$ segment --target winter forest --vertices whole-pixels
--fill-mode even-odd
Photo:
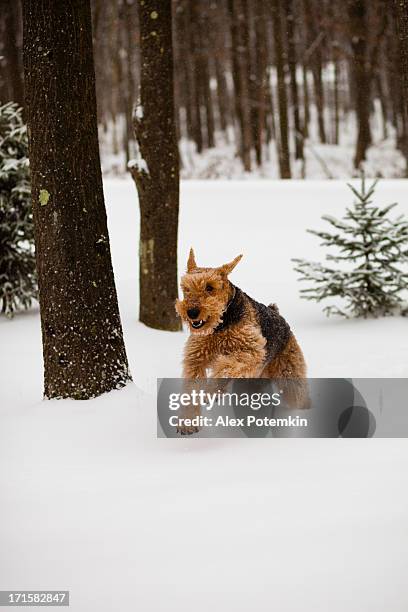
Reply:
[[[185,274],[215,269],[216,284],[205,282],[200,291],[216,311],[208,343],[223,327],[237,296],[245,295],[247,321],[241,345],[227,343],[219,361],[244,367],[251,342],[266,351],[265,326],[254,312],[280,320],[283,342],[295,335],[310,379],[388,382],[392,402],[394,382],[408,377],[408,0],[30,0],[0,0],[0,509],[0,606],[2,589],[70,589],[70,607],[76,612],[190,610],[219,612],[276,609],[285,612],[402,612],[407,609],[406,568],[408,561],[406,471],[408,455],[405,438],[389,438],[386,427],[370,444],[346,438],[336,422],[336,439],[286,439],[279,433],[266,439],[206,439],[201,430],[163,440],[157,418],[158,380],[175,379],[194,384],[210,367],[185,368],[188,342],[210,320],[189,307]],[[389,396],[374,393],[366,401],[386,421]],[[347,589],[338,582],[347,567]],[[193,361],[206,351],[189,351]]]
[[[388,0],[329,1],[325,0],[173,0],[173,25],[175,120],[181,158],[181,173],[184,178],[240,178],[250,173],[257,178],[348,178],[364,165],[369,175],[390,178],[406,176],[407,128],[403,102],[403,83],[400,77],[402,62],[397,17],[398,4]],[[140,75],[140,26],[136,0],[91,0],[99,127],[104,169],[111,174],[125,173],[128,161],[138,155],[132,117],[139,97]],[[3,33],[0,66],[0,100],[23,103],[22,22],[19,1],[4,1],[0,25]]]

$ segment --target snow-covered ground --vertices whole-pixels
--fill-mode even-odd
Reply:
[[[126,343],[135,384],[89,402],[41,401],[42,375],[39,311],[20,314],[12,322],[0,318],[0,589],[69,589],[74,612],[115,612],[175,610],[217,611],[278,610],[282,612],[407,612],[406,576],[408,549],[406,473],[408,465],[408,442],[404,440],[156,439],[155,386],[157,377],[178,376],[185,334],[153,331],[138,323],[138,210],[135,188],[130,180],[106,180],[105,185],[113,259]],[[180,270],[184,269],[189,246],[194,246],[199,264],[218,265],[243,251],[244,257],[231,279],[259,301],[275,301],[291,324],[305,352],[311,376],[408,376],[407,320],[400,317],[365,321],[326,319],[318,305],[299,300],[299,285],[290,260],[293,256],[322,258],[317,239],[305,232],[306,227],[322,227],[321,214],[341,215],[351,196],[343,182],[193,182],[183,183],[180,228]],[[408,182],[384,180],[377,189],[379,202],[399,201],[400,211],[408,214]]]

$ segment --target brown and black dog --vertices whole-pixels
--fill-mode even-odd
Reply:
[[[182,278],[181,283],[184,299],[176,301],[176,309],[181,318],[188,323],[191,332],[185,347],[183,367],[183,378],[206,378],[208,374],[215,378],[306,378],[306,364],[301,350],[294,335],[285,319],[280,315],[276,305],[266,306],[257,302],[229,281],[228,276],[242,258],[241,254],[231,262],[216,268],[203,268],[196,265],[194,253],[191,248],[187,266],[187,272]]]
[[[294,335],[285,319],[280,315],[276,305],[266,306],[256,301],[230,282],[228,277],[243,256],[239,255],[231,262],[216,268],[206,268],[197,266],[193,250],[191,248],[187,266],[187,271],[180,281],[184,299],[176,301],[176,310],[180,317],[189,324],[190,334],[185,346],[183,365],[183,377],[187,379],[222,378],[266,378],[299,380],[306,378],[306,366],[304,356]],[[180,428],[180,433],[193,433],[197,428]]]

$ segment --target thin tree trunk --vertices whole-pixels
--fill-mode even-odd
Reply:
[[[315,57],[312,61],[312,70],[316,103],[318,118],[319,135],[321,143],[325,144],[327,141],[324,113],[325,105],[323,80],[322,73],[323,69],[320,49],[315,52]]]
[[[215,58],[215,65],[217,88],[217,92],[218,112],[220,124],[220,129],[226,133],[229,122],[229,97],[227,83],[222,63],[217,56]]]
[[[194,38],[195,42],[196,74],[199,92],[200,106],[202,105],[205,111],[206,144],[209,149],[215,147],[214,130],[214,118],[212,98],[210,84],[209,51],[207,44],[209,34],[208,27],[208,18],[206,5],[201,3],[200,0],[194,0],[192,5],[193,17]]]
[[[171,2],[157,0],[146,0],[138,4],[141,42],[141,104],[143,116],[134,118],[135,131],[144,166],[134,166],[131,170],[138,191],[141,215],[140,252],[140,320],[150,327],[173,331],[181,329],[181,324],[176,315],[174,304],[177,297],[177,242],[179,199],[179,162],[174,113],[172,34]]]
[[[280,145],[279,149],[280,153],[279,157],[281,178],[286,179],[291,178],[289,143],[288,133],[289,129],[288,118],[288,106],[285,80],[284,57],[284,53],[282,35],[282,11],[281,0],[272,0],[271,6],[272,8],[273,28],[275,45],[275,52],[278,82],[278,98],[279,112],[280,134]]]
[[[348,9],[350,25],[350,34],[353,59],[351,64],[354,84],[356,114],[358,127],[358,132],[355,157],[354,162],[355,167],[359,168],[361,164],[366,158],[366,152],[371,143],[370,112],[371,95],[370,92],[370,76],[366,67],[367,59],[367,25],[366,14],[367,10],[365,0],[348,0]]]
[[[382,80],[382,75],[380,70],[378,70],[375,79],[376,85],[381,107],[382,123],[382,132],[383,132],[382,136],[384,140],[388,138],[388,129],[387,124],[388,118],[387,107],[387,103]]]
[[[324,113],[325,105],[323,81],[322,75],[323,67],[323,63],[321,46],[324,38],[324,34],[317,25],[316,15],[312,5],[311,0],[303,0],[303,13],[305,18],[305,22],[307,37],[308,49],[306,50],[307,56],[306,61],[311,68],[313,79],[315,103],[317,110],[318,125],[320,141],[323,143],[327,142]]]
[[[68,3],[51,0],[23,0],[24,28],[24,73],[30,152],[31,186],[34,219],[43,344],[45,396],[50,398],[69,397],[77,399],[86,399],[125,385],[130,378],[124,344],[111,262],[98,147],[90,4],[88,0],[72,0]]]
[[[248,73],[248,54],[245,42],[246,38],[246,24],[245,19],[246,15],[243,0],[228,0],[228,4],[231,21],[232,52],[233,60],[233,76],[235,93],[236,111],[240,128],[240,153],[245,171],[251,171],[251,151],[252,145],[250,107]]]
[[[180,95],[185,111],[185,130],[186,136],[190,141],[195,141],[194,101],[192,90],[193,81],[191,65],[189,35],[189,19],[187,2],[180,1],[175,14],[176,20],[176,40],[175,44],[178,49],[178,55],[175,56],[175,66],[176,72],[179,76],[180,86]],[[182,132],[182,124],[179,131]]]
[[[202,152],[204,147],[203,138],[203,130],[201,116],[201,110],[200,89],[196,51],[196,46],[197,42],[195,29],[192,25],[193,21],[193,7],[189,0],[187,0],[185,14],[185,32],[188,43],[189,52],[185,60],[188,66],[188,71],[190,76],[191,92],[193,103],[192,112],[194,132],[195,136],[194,139],[198,153]]]
[[[303,134],[305,139],[309,137],[310,110],[310,102],[309,89],[308,78],[307,65],[303,61],[302,65],[303,87],[303,91],[304,101],[303,106],[304,110],[303,119]]]
[[[403,90],[403,99],[405,114],[406,118],[408,115],[408,0],[394,0],[395,12],[396,14],[397,28],[399,40],[399,45],[401,60],[401,66]]]
[[[255,0],[254,9],[254,48],[253,87],[252,103],[253,107],[252,111],[253,137],[258,167],[262,164],[263,156],[264,133],[266,127],[267,105],[267,89],[268,85],[267,60],[266,19],[263,0]]]
[[[333,58],[334,66],[334,129],[333,140],[335,145],[339,145],[340,127],[340,103],[339,92],[340,70],[340,66],[339,61],[337,56],[337,52],[335,49]]]
[[[303,137],[300,119],[299,98],[298,94],[297,75],[296,39],[295,38],[295,21],[294,0],[286,0],[286,19],[288,43],[288,63],[290,72],[291,86],[291,92],[293,115],[295,150],[295,155],[296,159],[303,159]]]
[[[131,151],[130,144],[133,139],[133,123],[132,125],[133,108],[135,96],[135,85],[133,71],[133,67],[134,46],[132,45],[133,5],[129,3],[125,2],[125,27],[126,57],[126,129],[126,161],[128,164],[133,152]]]
[[[19,17],[18,12],[18,3],[14,0],[2,0],[1,5],[3,13],[4,23],[4,32],[3,45],[5,60],[5,65],[6,83],[8,83],[8,96],[10,100],[16,102],[19,106],[23,106],[24,99],[23,86],[22,70],[20,54],[17,44],[18,21]]]

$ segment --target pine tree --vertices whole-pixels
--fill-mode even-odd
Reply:
[[[35,267],[33,220],[30,197],[30,185],[27,130],[23,123],[21,110],[16,103],[8,103],[0,106],[0,306],[1,312],[9,316],[20,309],[30,307],[32,300],[37,297],[37,287]]]
[[[344,310],[332,305],[323,310],[328,314],[361,317],[395,314],[401,309],[403,294],[408,288],[408,273],[406,265],[408,261],[408,222],[402,215],[393,219],[389,219],[389,213],[397,204],[391,204],[382,208],[373,204],[371,199],[375,191],[377,180],[367,190],[364,176],[360,191],[349,185],[357,199],[341,220],[326,215],[322,217],[334,228],[334,232],[307,230],[322,239],[322,246],[335,248],[335,254],[328,254],[325,259],[331,262],[348,264],[348,269],[340,269],[322,264],[294,258],[296,265],[295,270],[300,273],[302,281],[310,281],[315,286],[301,290],[302,298],[318,302],[333,297],[339,297],[345,300]]]

